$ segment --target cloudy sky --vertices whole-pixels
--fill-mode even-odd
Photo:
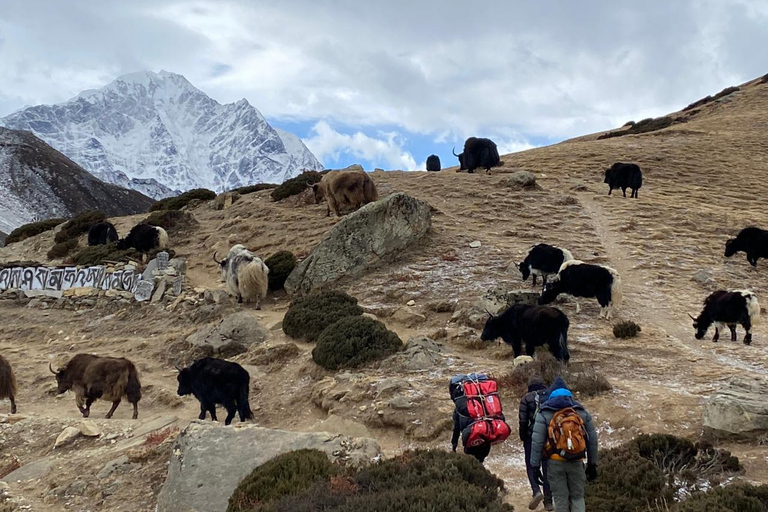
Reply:
[[[474,4],[451,0],[391,1],[348,0],[268,2],[257,0],[211,1],[0,0],[0,118],[26,105],[66,101],[84,89],[100,87],[122,74],[145,69],[178,72],[220,103],[246,98],[276,126],[298,133],[328,168],[359,162],[368,168],[420,169],[429,153],[438,153],[445,166],[456,164],[450,150],[471,135],[492,137],[504,153],[560,141],[568,137],[619,126],[625,122],[674,111],[696,99],[768,73],[768,3],[762,0],[666,0],[626,1],[552,0],[545,2],[487,1]]]

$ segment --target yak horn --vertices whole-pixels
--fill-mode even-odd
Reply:
[[[217,251],[215,251],[213,255],[213,261],[218,264],[220,265],[221,263],[221,261],[218,261],[216,258]]]
[[[49,369],[54,375],[58,375],[58,373],[57,372],[53,370],[52,365],[51,361],[50,363],[49,361]]]
[[[689,313],[687,313],[690,318],[695,321],[697,320],[696,318]]]
[[[487,309],[485,309],[486,313],[492,318],[494,317],[493,313],[492,313]]]
[[[173,365],[176,370],[180,372],[182,371],[182,369],[178,364],[174,363]]]
[[[458,157],[459,155],[458,156],[455,152],[455,147],[453,147],[452,151],[453,155]]]

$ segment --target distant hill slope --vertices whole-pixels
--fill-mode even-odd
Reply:
[[[59,104],[27,107],[0,120],[0,126],[31,131],[102,180],[139,191],[154,198],[166,197],[187,190],[201,187],[221,191],[258,183],[280,183],[308,169],[319,170],[324,168],[299,138],[292,134],[274,129],[256,108],[243,99],[234,103],[220,104],[195,87],[181,75],[163,71],[157,73],[147,71],[123,75],[100,89],[84,91],[70,101]]]
[[[81,211],[92,209],[103,211],[110,216],[126,215],[143,212],[153,203],[152,199],[138,192],[106,183],[96,178],[74,162],[29,132],[11,130],[0,127],[0,231],[9,232],[20,225],[34,220],[55,217],[68,217]]]

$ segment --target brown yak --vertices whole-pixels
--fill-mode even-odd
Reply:
[[[16,408],[15,397],[17,393],[17,382],[11,366],[7,359],[0,355],[0,400],[9,398],[11,407],[10,414],[16,414]]]
[[[326,173],[319,183],[312,185],[316,204],[318,204],[325,198],[328,205],[327,217],[332,212],[337,216],[341,216],[340,212],[342,208],[354,211],[366,204],[377,200],[378,196],[375,184],[368,174],[361,170],[339,170]]]

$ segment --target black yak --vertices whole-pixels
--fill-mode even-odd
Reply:
[[[88,245],[91,246],[104,245],[118,241],[119,237],[114,225],[108,222],[102,222],[92,226],[89,230],[88,235]]]
[[[555,300],[560,293],[564,293],[579,297],[595,297],[602,308],[600,315],[610,319],[612,315],[612,309],[620,305],[622,298],[621,280],[617,271],[610,267],[600,265],[588,264],[578,260],[571,260],[563,263],[558,274],[548,282],[538,301],[539,304],[548,304]]]
[[[755,294],[748,290],[740,290],[730,291],[720,290],[714,292],[707,297],[704,303],[704,307],[698,318],[688,314],[694,322],[693,326],[696,330],[695,339],[702,339],[711,325],[715,324],[715,333],[712,341],[717,342],[721,331],[727,325],[731,332],[731,341],[737,341],[736,324],[741,324],[747,332],[742,343],[749,345],[752,340],[751,328],[758,319],[760,312],[760,306]]]
[[[438,156],[433,154],[428,157],[426,161],[426,170],[432,172],[441,171],[441,164],[440,160]]]
[[[736,238],[730,239],[726,242],[725,257],[730,257],[741,251],[745,252],[749,263],[755,268],[759,258],[768,258],[768,231],[755,227],[748,227],[741,230]]]
[[[124,396],[133,406],[133,420],[138,418],[138,402],[141,398],[141,386],[137,370],[132,362],[124,358],[104,357],[87,354],[77,354],[62,368],[55,371],[49,363],[49,369],[56,377],[59,395],[71,389],[75,392],[76,404],[84,418],[89,417],[91,404],[96,400],[100,399],[112,402],[112,406],[105,418],[110,419]]]
[[[500,165],[500,160],[496,144],[492,140],[485,138],[470,137],[466,140],[463,152],[457,155],[454,147],[453,154],[458,157],[460,164],[460,170],[466,170],[470,173],[474,173],[474,170],[478,168],[485,168],[488,173],[492,167]]]
[[[179,396],[193,394],[200,403],[200,411],[199,419],[203,421],[209,412],[212,420],[217,422],[216,409],[216,404],[222,404],[227,409],[226,426],[230,424],[237,412],[241,422],[253,418],[248,399],[250,377],[247,371],[239,364],[215,358],[206,357],[195,362],[187,368],[182,369],[177,367],[179,371],[177,379],[179,384],[177,392]]]
[[[512,306],[496,317],[490,313],[480,338],[484,341],[491,341],[500,337],[508,344],[512,346],[515,358],[521,355],[522,344],[525,343],[525,355],[533,357],[536,347],[546,345],[555,358],[567,363],[570,357],[567,344],[567,334],[569,326],[569,320],[563,312],[553,307],[517,304]]]
[[[563,263],[574,259],[570,251],[546,244],[541,243],[532,247],[524,261],[519,264],[519,268],[524,282],[531,274],[533,276],[532,281],[533,286],[536,286],[537,276],[541,276],[543,281],[542,286],[546,285],[549,274],[557,274]]]
[[[609,195],[611,195],[613,189],[622,189],[624,198],[626,195],[626,189],[631,188],[631,198],[637,198],[639,188],[641,188],[643,182],[641,169],[638,165],[631,163],[626,163],[616,162],[609,168],[605,170],[605,176],[604,183],[609,184]]]

